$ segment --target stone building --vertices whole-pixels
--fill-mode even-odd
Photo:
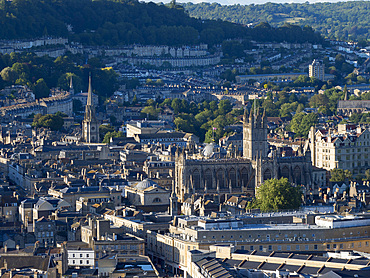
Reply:
[[[237,150],[231,146],[228,149],[226,158],[216,158],[212,145],[206,146],[205,156],[201,158],[192,158],[188,150],[176,153],[175,170],[175,189],[180,202],[184,202],[188,198],[195,194],[203,195],[204,194],[212,195],[220,201],[224,201],[227,195],[234,195],[245,194],[254,195],[255,189],[268,179],[286,177],[291,182],[297,185],[305,185],[309,191],[312,186],[312,173],[311,156],[309,148],[305,153],[301,147],[296,156],[278,156],[276,151],[270,149],[267,140],[267,121],[265,113],[260,113],[260,111],[251,111],[250,116],[244,115],[243,132],[243,156],[239,156]]]
[[[370,133],[369,129],[364,127],[353,124],[339,124],[337,129],[316,129],[312,127],[309,133],[309,143],[311,151],[313,165],[327,170],[331,170],[337,168],[351,171],[353,175],[364,174],[366,170],[370,168],[370,158],[368,154],[370,147]]]
[[[126,186],[124,191],[125,193],[125,197],[129,203],[139,209],[150,212],[159,211],[167,211],[169,206],[170,191],[166,190],[166,189],[159,186],[151,180],[147,179],[139,182],[132,187]]]

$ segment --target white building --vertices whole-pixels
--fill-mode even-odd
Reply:
[[[95,251],[90,248],[74,248],[70,247],[67,249],[68,253],[68,266],[71,267],[77,267],[75,266],[82,267],[89,267],[93,268],[95,265]]]
[[[309,66],[309,77],[314,77],[320,80],[325,80],[325,76],[324,65],[318,61],[316,60],[314,60]]]

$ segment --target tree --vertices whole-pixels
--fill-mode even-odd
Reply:
[[[352,178],[352,173],[348,170],[338,169],[334,169],[330,171],[330,181],[333,182],[344,182],[347,178],[348,180]]]
[[[111,125],[103,124],[99,126],[99,134],[101,138],[99,139],[103,140],[105,136],[108,132],[114,132],[115,130]]]
[[[64,124],[64,121],[61,115],[56,115],[58,114],[52,115],[54,114],[48,114],[43,116],[40,114],[36,114],[38,115],[35,115],[32,125],[34,127],[38,128],[42,127],[49,128],[52,130],[56,131],[61,130]]]
[[[112,131],[114,132],[108,132],[106,133],[102,142],[103,143],[109,143],[111,138],[123,137],[123,132],[121,131],[115,132],[117,131]]]
[[[260,209],[265,212],[271,211],[275,211],[285,209],[298,209],[301,204],[301,198],[302,194],[299,187],[295,187],[291,185],[287,178],[283,178],[279,179],[273,179],[267,180],[257,189],[256,198],[254,202],[254,206]]]
[[[141,111],[141,116],[144,117],[148,117],[148,119],[152,119],[150,120],[156,119],[158,118],[158,114],[160,109],[156,109],[152,106],[148,106],[144,107]]]
[[[13,69],[9,67],[5,67],[0,73],[0,75],[3,80],[12,84],[15,82],[18,77],[18,76],[17,72]]]
[[[318,121],[318,116],[316,113],[312,113],[306,114],[302,112],[300,113],[295,114],[291,121],[290,126],[289,128],[297,134],[297,137],[307,137],[309,131],[311,127],[311,126],[315,125]]]
[[[42,78],[38,80],[37,80],[34,87],[34,93],[36,98],[44,98],[49,96],[49,91],[50,91],[44,79]]]

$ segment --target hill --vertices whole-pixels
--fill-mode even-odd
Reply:
[[[159,45],[189,45],[201,43],[218,44],[228,39],[244,38],[259,40],[273,39],[277,41],[285,40],[289,42],[317,42],[323,39],[308,28],[301,28],[289,25],[276,30],[268,26],[264,26],[264,34],[260,33],[261,29],[243,27],[238,24],[217,20],[203,20],[189,17],[182,7],[174,2],[168,5],[141,2],[133,0],[43,0],[15,0],[11,1],[0,0],[0,39],[18,39],[38,37],[46,35],[69,37],[71,40],[85,44],[96,45],[142,44]]]
[[[281,4],[277,3],[268,3],[261,5],[231,5],[227,6],[214,3],[204,3],[196,4],[188,3],[183,5],[190,16],[197,18],[229,21],[241,24],[257,24],[261,22],[266,22],[274,26],[280,26],[286,23],[293,24],[297,24],[301,26],[309,25],[324,36],[334,39],[353,39],[357,40],[370,38],[370,20],[369,16],[370,6],[370,1],[351,1],[349,2],[344,2],[328,3],[330,2],[309,4],[308,2],[304,3]]]

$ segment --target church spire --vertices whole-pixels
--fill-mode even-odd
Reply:
[[[95,108],[93,102],[92,94],[91,77],[91,73],[89,76],[89,83],[88,90],[87,103],[85,109],[85,120],[91,121],[95,121]]]
[[[92,93],[91,78],[91,73],[89,76],[89,83],[88,90],[87,105],[88,105],[92,106],[93,105],[92,100]]]
[[[87,101],[85,109],[85,114],[83,124],[83,140],[86,142],[91,143],[95,143],[99,141],[99,124],[96,118],[95,113],[95,108],[93,103],[92,92],[91,79],[91,75],[89,75],[89,83]]]

